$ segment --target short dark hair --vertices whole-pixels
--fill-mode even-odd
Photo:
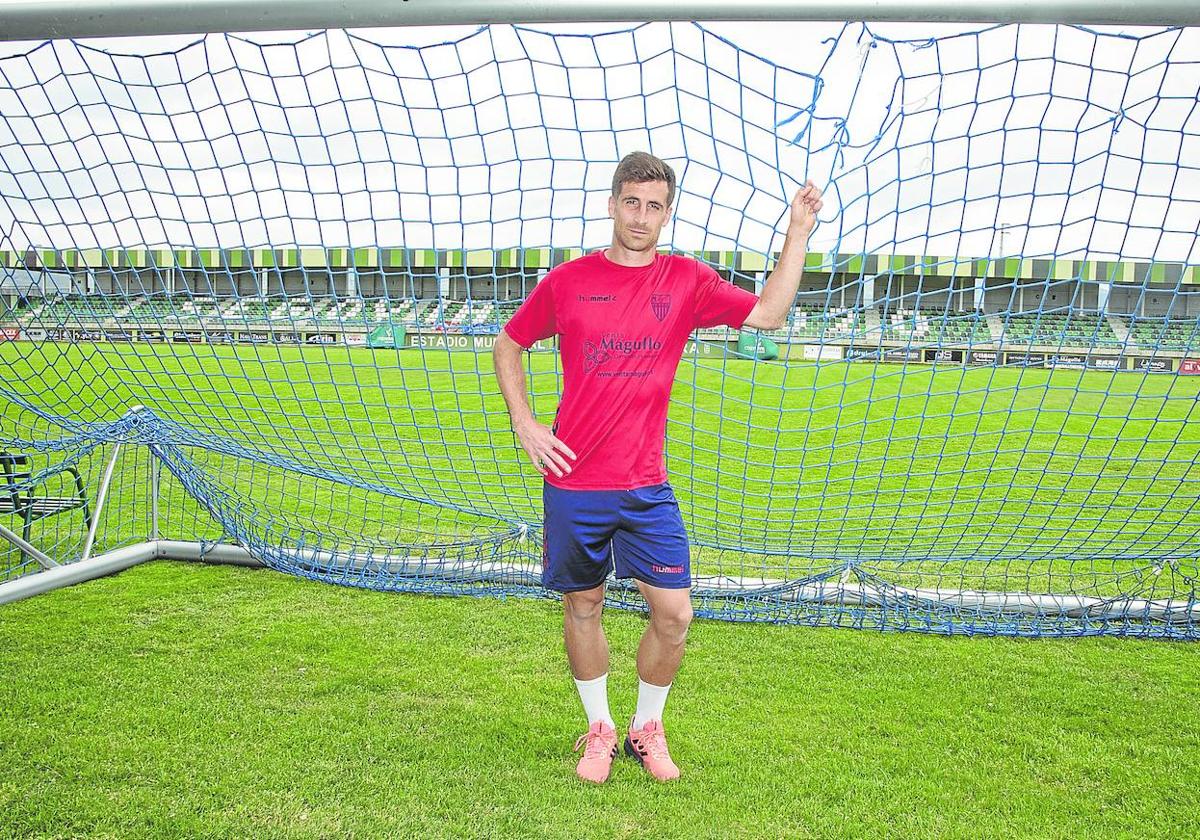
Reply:
[[[618,198],[623,185],[627,183],[642,183],[656,181],[665,182],[668,187],[667,206],[672,206],[676,188],[676,176],[671,166],[662,160],[646,152],[636,151],[625,156],[618,165],[614,174],[612,185],[612,197]]]

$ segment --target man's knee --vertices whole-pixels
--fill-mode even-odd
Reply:
[[[604,600],[604,590],[602,586],[595,589],[580,592],[564,593],[563,597],[564,613],[566,619],[578,624],[587,624],[599,622],[601,616]]]
[[[690,600],[682,600],[677,603],[661,604],[651,609],[650,621],[659,635],[676,644],[681,643],[685,640],[688,629],[693,618],[693,611]]]

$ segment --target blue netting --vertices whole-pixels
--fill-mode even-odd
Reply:
[[[127,50],[109,43],[49,42],[0,56],[0,337],[0,449],[31,454],[40,478],[124,440],[166,469],[161,537],[239,543],[273,567],[330,582],[406,591],[540,594],[540,480],[516,447],[491,370],[490,347],[499,328],[549,267],[609,241],[606,201],[616,160],[639,147],[669,160],[681,177],[666,247],[696,255],[745,288],[761,288],[780,243],[789,195],[806,177],[826,186],[826,207],[787,327],[755,339],[714,329],[695,336],[679,372],[668,428],[668,467],[691,533],[699,613],[726,618],[959,633],[1196,637],[1200,380],[1182,375],[1200,369],[1200,130],[1198,32],[1180,28],[1132,35],[1061,26],[1001,26],[912,41],[869,27],[780,24],[730,38],[699,25],[651,25],[585,36],[498,25],[424,47],[387,42],[388,33],[325,32],[283,41],[230,35],[144,41]],[[530,397],[543,420],[556,408],[560,382],[552,343],[529,354]],[[145,466],[117,490],[121,510],[146,507]],[[47,530],[43,545],[70,561],[80,540]],[[4,578],[34,570],[12,551],[0,555]],[[614,584],[612,603],[637,605],[635,593]],[[128,516],[121,527],[101,547],[132,540]]]

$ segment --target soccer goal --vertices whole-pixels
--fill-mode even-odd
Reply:
[[[707,261],[732,283],[759,290],[782,243],[789,195],[807,178],[825,187],[825,204],[787,326],[767,334],[701,330],[690,341],[673,392],[665,458],[692,542],[697,614],[718,618],[946,633],[1196,638],[1200,629],[1200,243],[1200,16],[1194,3],[1164,2],[1115,11],[1104,3],[1019,6],[1005,22],[981,3],[872,9],[887,22],[780,20],[777,3],[685,9],[743,21],[698,22],[580,23],[636,15],[629,4],[549,7],[547,23],[510,4],[346,4],[346,19],[314,18],[303,3],[262,2],[219,16],[142,15],[141,5],[89,16],[86,3],[1,13],[0,56],[0,585],[4,602],[158,558],[253,564],[336,584],[400,591],[541,596],[541,481],[517,446],[491,368],[491,348],[503,323],[551,267],[608,243],[607,201],[614,164],[628,151],[646,149],[674,165],[681,185],[663,247]],[[553,342],[526,354],[531,396],[538,418],[552,418],[561,386]],[[610,603],[640,608],[636,592],[613,581]]]

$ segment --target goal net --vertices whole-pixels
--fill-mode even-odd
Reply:
[[[765,335],[710,330],[695,334],[678,372],[667,430],[666,463],[690,533],[697,613],[726,618],[955,633],[1196,636],[1200,515],[1200,343],[1200,37],[1192,28],[1112,33],[1071,26],[995,26],[911,39],[903,26],[784,24],[749,28],[657,23],[586,33],[495,25],[432,42],[419,30],[36,43],[0,51],[0,448],[12,461],[0,484],[0,523],[59,563],[153,538],[238,545],[272,568],[336,583],[413,592],[546,594],[541,588],[541,481],[516,444],[491,368],[491,347],[502,324],[550,267],[609,243],[608,195],[615,163],[630,150],[648,150],[674,165],[681,185],[662,248],[696,256],[745,289],[761,289],[783,240],[789,196],[808,177],[824,187],[826,202],[787,326]],[[551,341],[527,354],[531,399],[541,420],[553,417],[561,382]],[[17,543],[0,541],[0,580],[37,572],[44,564]],[[636,592],[614,580],[611,603],[637,606]]]

